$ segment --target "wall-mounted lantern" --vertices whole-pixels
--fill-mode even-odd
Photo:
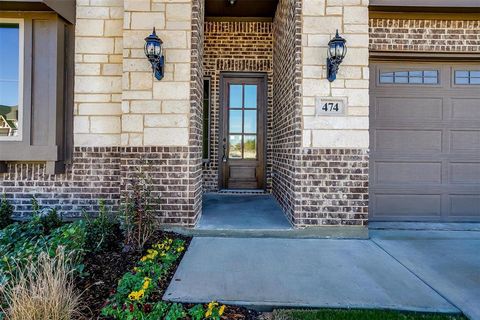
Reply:
[[[338,71],[340,65],[347,53],[346,40],[339,36],[338,29],[334,38],[329,41],[328,46],[327,70],[327,78],[331,83],[336,79],[336,75]]]
[[[236,0],[227,0],[227,1],[230,5],[234,5],[236,2]]]
[[[157,80],[161,80],[164,76],[164,58],[162,46],[163,42],[156,34],[155,28],[153,28],[152,34],[145,38],[146,43],[144,48],[145,54],[152,66],[153,71],[154,75]]]

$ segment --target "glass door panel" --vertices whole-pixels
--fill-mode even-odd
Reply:
[[[258,109],[257,110],[258,97],[256,84],[229,84],[228,114],[229,118],[228,123],[228,131],[229,141],[228,156],[232,159],[257,159]]]

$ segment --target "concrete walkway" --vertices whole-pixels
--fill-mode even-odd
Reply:
[[[372,233],[372,240],[381,247],[403,265],[456,306],[471,319],[480,319],[480,232],[447,232],[437,231],[423,232],[401,231],[376,231]]]
[[[290,230],[292,228],[279,205],[272,195],[258,194],[260,195],[206,193],[203,198],[203,204],[202,215],[196,229],[205,230]]]
[[[207,302],[213,300],[261,308],[268,308],[284,306],[307,307],[372,308],[454,313],[458,313],[460,309],[472,319],[480,319],[480,259],[479,255],[480,233],[465,234],[444,232],[433,238],[429,232],[419,234],[374,232],[372,240],[289,239],[255,238],[194,238],[165,295],[165,300],[188,302]]]

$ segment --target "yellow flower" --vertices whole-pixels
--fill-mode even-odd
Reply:
[[[211,316],[212,312],[210,309],[206,311],[205,316],[207,318],[209,318]]]
[[[145,291],[142,289],[138,291],[134,291],[129,294],[128,298],[133,301],[135,301],[141,299],[144,295]]]
[[[149,286],[151,281],[151,278],[145,277],[144,280],[142,287],[143,291],[144,290],[148,289]]]
[[[182,252],[184,249],[183,245],[182,247],[177,248],[177,252]]]
[[[219,310],[219,316],[220,316],[224,313],[226,306],[224,305],[222,305]]]
[[[147,260],[147,256],[144,256],[139,260],[143,262]]]

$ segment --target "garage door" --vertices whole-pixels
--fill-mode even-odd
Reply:
[[[409,63],[402,61],[373,63],[371,68],[370,137],[370,219],[374,221],[480,221],[480,63]]]

